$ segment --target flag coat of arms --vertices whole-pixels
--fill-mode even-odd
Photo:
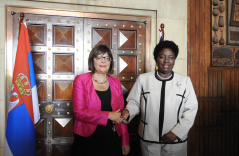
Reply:
[[[12,156],[10,155],[19,156],[32,156],[36,155],[36,144],[35,125],[40,117],[38,103],[38,98],[37,93],[35,76],[34,72],[32,56],[30,45],[29,37],[27,28],[24,22],[22,22],[19,37],[17,50],[14,69],[13,74],[9,105],[7,123],[6,132],[6,136],[4,152],[4,156]]]

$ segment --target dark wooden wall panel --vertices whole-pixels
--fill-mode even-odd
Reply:
[[[187,56],[187,72],[191,79],[197,95],[199,103],[199,107],[195,123],[190,131],[188,141],[188,156],[235,156],[239,155],[238,146],[239,148],[239,68],[227,67],[211,67],[211,13],[211,1],[205,0],[188,0],[188,15],[187,17],[188,21],[187,25],[188,29],[188,36],[187,47],[188,51]]]

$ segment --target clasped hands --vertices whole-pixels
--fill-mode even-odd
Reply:
[[[123,120],[128,118],[129,114],[129,111],[127,109],[123,109],[121,112],[119,108],[118,110],[117,110],[113,112],[109,112],[109,119],[113,121],[114,124],[118,124],[122,122]]]
[[[127,109],[123,109],[121,112],[119,108],[117,111],[111,112],[109,114],[109,119],[113,121],[114,124],[118,124],[122,122],[123,120],[128,118],[129,116],[129,111]],[[160,141],[166,143],[172,143],[178,138],[174,133],[170,131],[171,132],[166,133],[162,138]]]

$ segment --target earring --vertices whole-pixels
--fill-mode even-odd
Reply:
[[[158,69],[157,63],[155,63],[155,71],[159,70]]]

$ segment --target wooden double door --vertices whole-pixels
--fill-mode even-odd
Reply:
[[[73,81],[76,75],[88,72],[88,57],[91,50],[95,45],[104,44],[110,47],[114,60],[114,66],[112,75],[120,79],[125,97],[126,97],[134,83],[138,75],[145,72],[145,47],[146,43],[145,30],[145,23],[141,22],[106,19],[97,19],[82,17],[51,15],[29,14],[25,13],[25,19],[28,19],[27,23],[31,46],[37,83],[37,87],[41,117],[39,122],[36,124],[37,152],[38,155],[54,155],[58,156],[63,155],[65,156],[70,154],[71,148],[73,141],[73,135],[74,115],[72,109],[72,95]],[[137,152],[138,151],[136,135],[137,131],[137,120],[134,120],[129,126],[129,130],[131,139],[132,149],[131,155],[138,155]],[[14,39],[13,43],[17,44],[19,14],[15,14],[13,18]]]

